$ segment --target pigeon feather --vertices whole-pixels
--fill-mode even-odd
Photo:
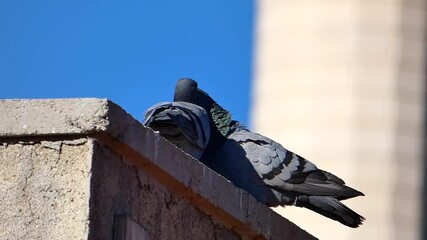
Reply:
[[[146,111],[143,124],[158,132],[164,137],[175,145],[199,160],[202,155],[209,142],[210,136],[210,127],[208,115],[204,109],[196,105],[185,102],[163,102],[153,106]]]
[[[202,158],[204,163],[220,174],[227,178],[237,186],[249,192],[259,201],[269,206],[290,205],[307,208],[350,227],[357,227],[363,222],[364,218],[340,202],[342,200],[359,196],[363,196],[363,193],[345,185],[344,181],[333,174],[317,168],[314,164],[302,157],[286,149],[280,144],[269,138],[257,133],[253,133],[237,121],[233,121],[230,113],[213,100],[209,95],[199,88],[197,82],[191,79],[180,79],[177,84],[174,100],[190,102],[204,108],[208,114],[211,133],[210,145]]]

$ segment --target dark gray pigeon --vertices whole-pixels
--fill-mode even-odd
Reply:
[[[231,114],[221,107],[206,93],[198,88],[197,82],[191,79],[180,79],[177,84],[175,91],[174,101],[186,101],[203,107],[209,114],[211,134],[210,142],[220,145],[208,146],[202,158],[204,163],[231,181],[237,186],[249,192],[259,201],[269,206],[290,205],[307,208],[350,227],[358,227],[365,219],[339,201],[362,195],[364,194],[345,185],[344,181],[330,173],[319,169],[312,163],[300,156],[286,149],[278,143],[262,135],[251,132],[238,122],[231,120]]]
[[[208,144],[210,137],[210,131],[209,118],[205,110],[197,105],[185,102],[162,102],[151,107],[146,111],[143,124],[158,132],[164,137],[175,145],[195,158],[200,159],[204,151]]]
[[[198,88],[197,82],[191,79],[182,79],[178,81],[175,89],[174,100],[176,102],[186,102],[195,104],[203,108],[208,114],[210,130],[210,139],[208,144],[200,161],[207,165],[211,167],[212,158],[218,151],[220,149],[227,139],[226,136],[229,130],[229,125],[231,121],[231,114],[225,110],[212,99],[209,95]],[[219,126],[217,127],[211,127],[213,126]]]

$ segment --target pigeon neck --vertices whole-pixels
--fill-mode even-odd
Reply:
[[[214,103],[211,108],[210,111],[210,115],[214,124],[220,133],[225,137],[229,134],[230,130],[231,116],[231,114],[216,103]]]

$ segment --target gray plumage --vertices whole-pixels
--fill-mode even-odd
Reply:
[[[345,185],[343,180],[328,172],[319,169],[312,163],[300,156],[286,149],[281,145],[271,139],[259,134],[251,132],[236,121],[231,121],[231,114],[220,106],[206,93],[198,88],[198,83],[191,79],[180,79],[177,84],[175,91],[174,101],[186,101],[203,107],[209,115],[210,130],[211,134],[210,144],[207,148],[202,159],[204,163],[231,181],[237,186],[249,192],[259,201],[269,206],[290,205],[307,208],[350,227],[358,227],[365,219],[339,201],[362,195],[364,194]]]
[[[254,196],[260,201],[270,206],[285,205],[293,205],[310,209],[330,218],[338,221],[350,227],[358,227],[362,222],[365,219],[339,201],[358,196],[363,196],[363,193],[347,186],[343,180],[328,172],[317,168],[314,164],[302,157],[286,149],[280,144],[271,139],[259,134],[251,132],[234,120],[231,124],[228,139],[237,143],[244,151],[245,156],[239,156],[250,162],[256,172],[247,172],[253,175],[257,175],[270,189],[273,193],[274,197],[270,194],[268,198],[264,195],[265,190],[264,186],[254,191]],[[220,152],[217,158],[220,161],[227,161],[232,157],[234,162],[236,157],[234,153],[230,153],[230,148]],[[263,193],[260,198],[261,191]]]
[[[185,102],[162,102],[151,107],[146,111],[143,124],[158,132],[164,137],[175,145],[199,160],[209,142],[210,136],[210,128],[208,115],[204,109],[196,105]]]

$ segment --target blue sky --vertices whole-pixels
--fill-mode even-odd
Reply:
[[[199,86],[210,94],[224,107],[232,111],[234,118],[247,123],[250,103],[250,88],[252,68],[254,1],[234,0],[199,1],[193,0],[181,1],[177,0],[101,1],[94,0],[88,1],[75,0],[71,1],[36,1],[2,0],[0,4],[0,77],[1,85],[0,98],[53,98],[92,97],[109,98],[120,105],[138,119],[142,119],[144,110],[155,103],[163,101],[171,101],[176,80],[182,77],[191,77],[199,81]]]

